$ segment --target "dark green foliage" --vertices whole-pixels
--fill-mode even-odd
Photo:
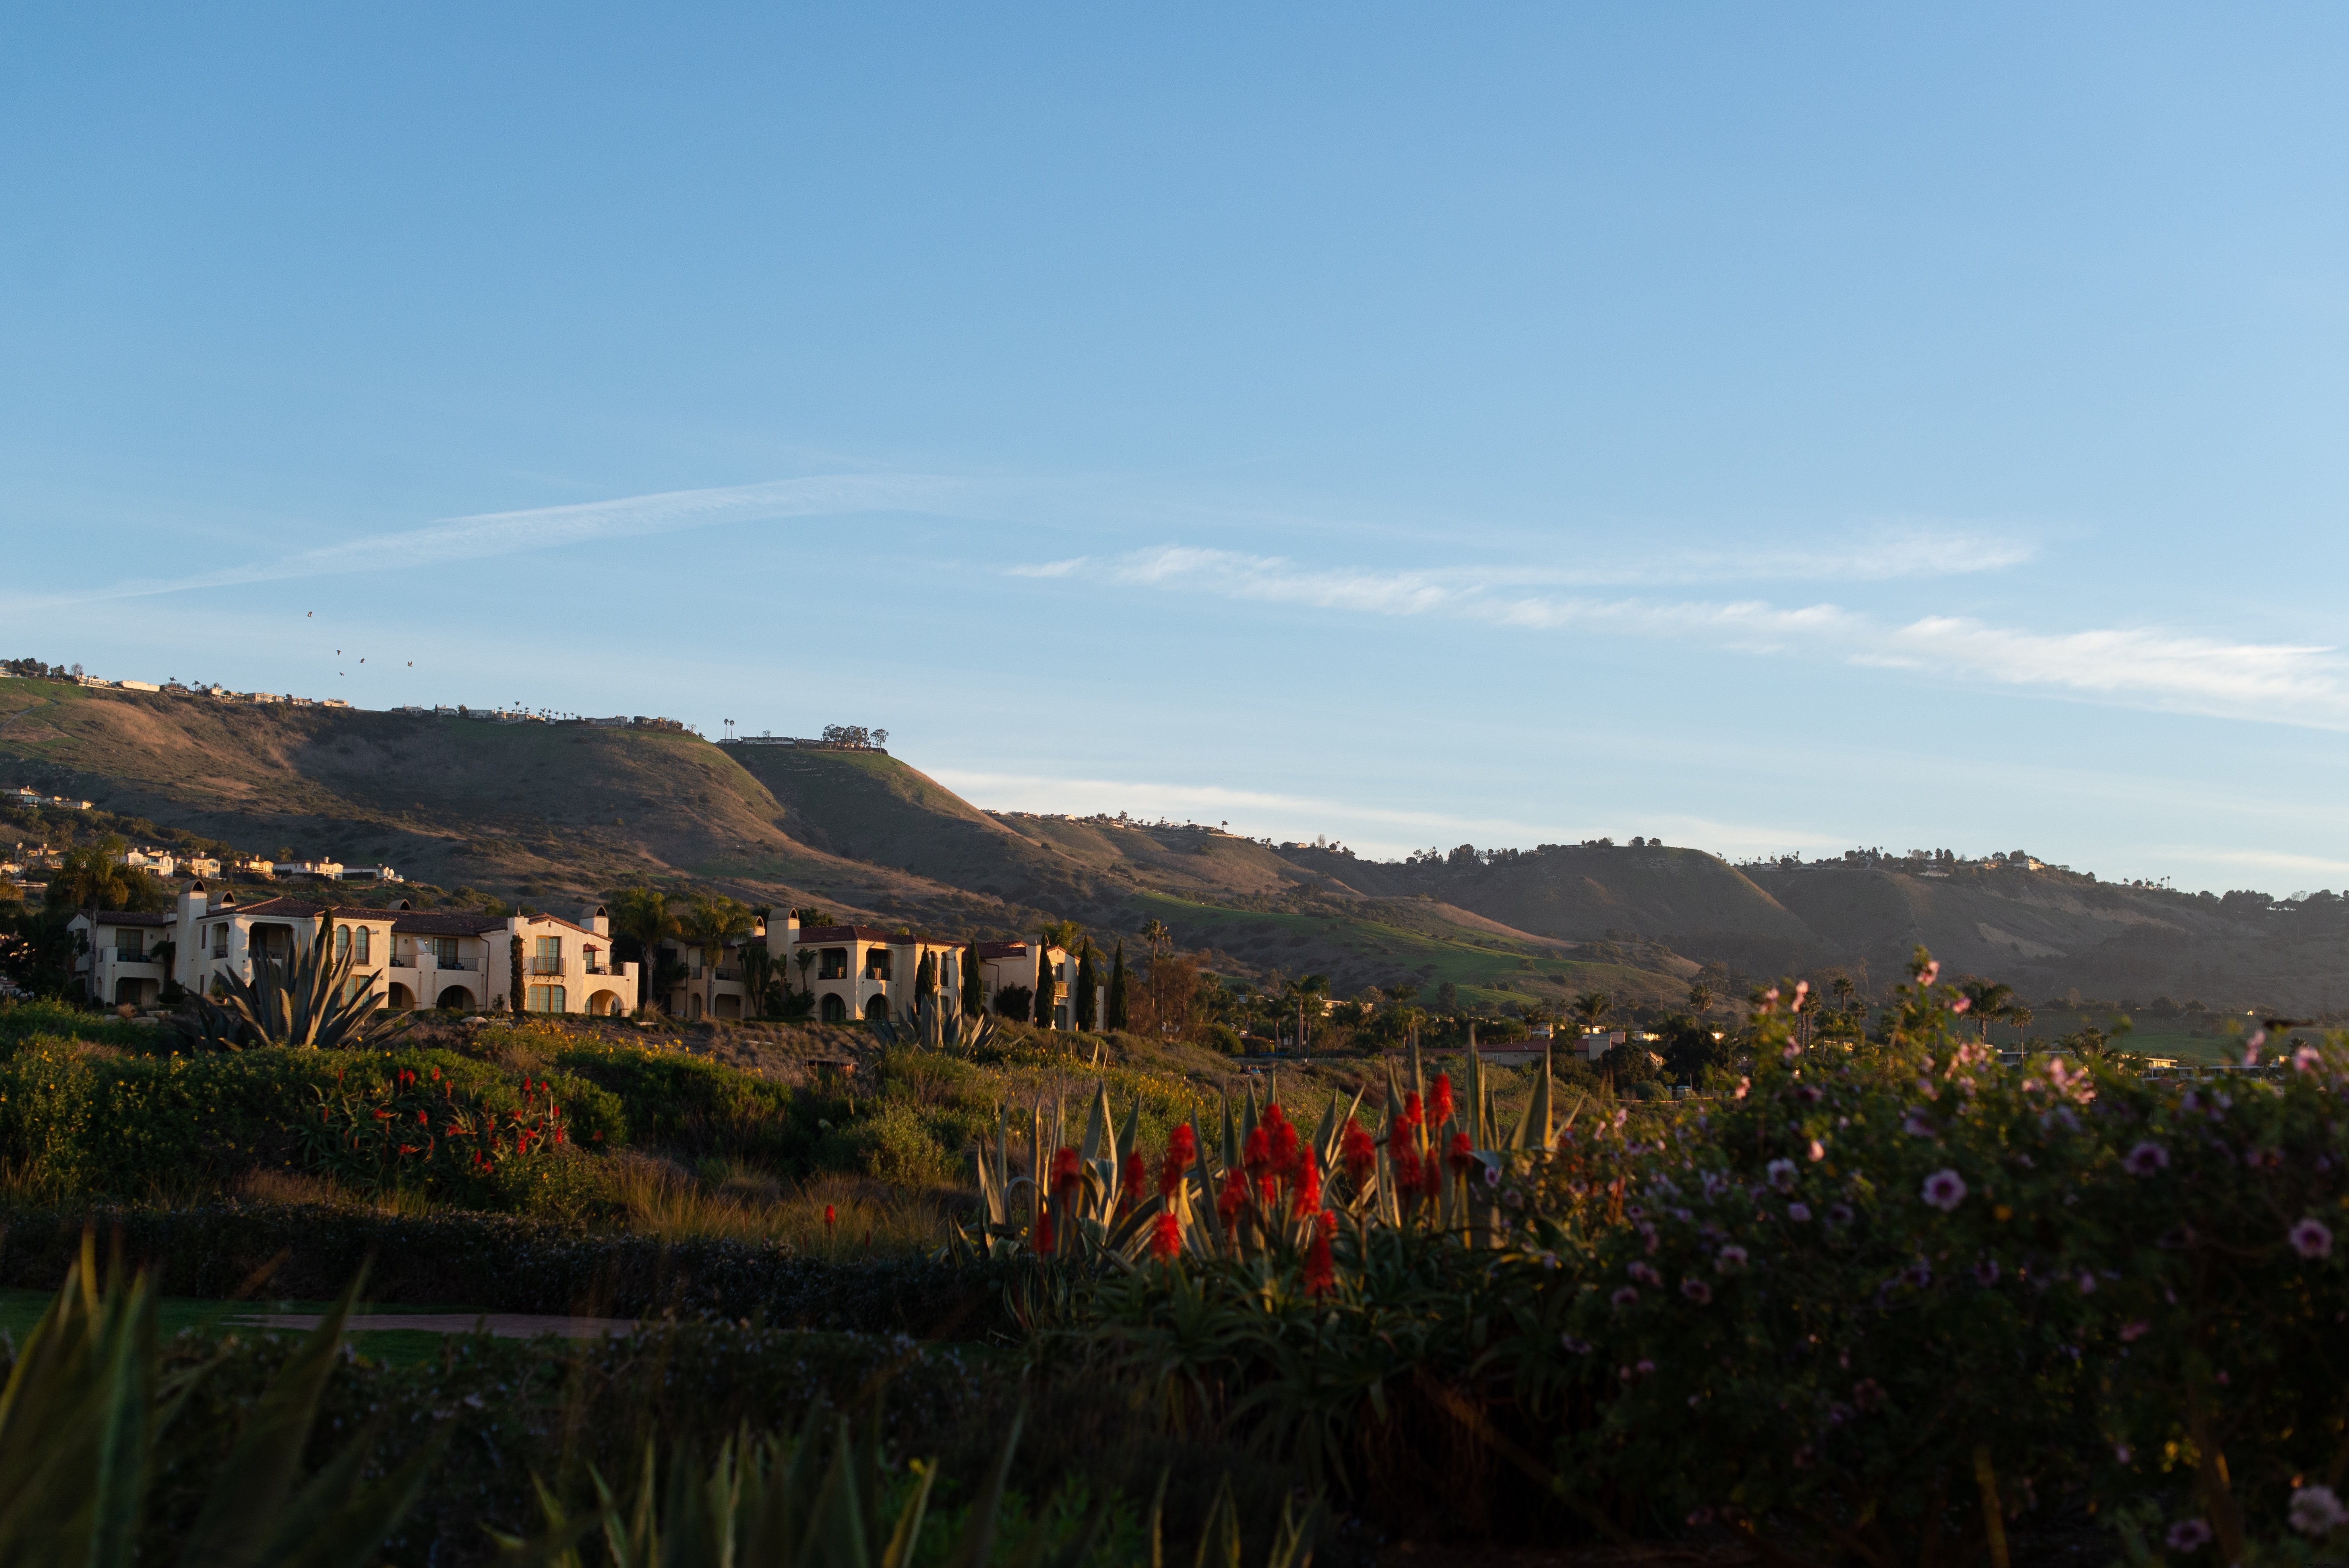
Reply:
[[[919,961],[914,981],[914,994],[917,1000],[936,995],[938,988],[938,981],[936,957],[926,951]]]
[[[1049,1029],[1055,1027],[1055,1005],[1057,1001],[1058,984],[1049,952],[1040,949],[1037,984],[1033,994],[1032,1020],[1039,1028]]]
[[[521,1086],[524,1076],[446,1050],[362,1052],[264,1049],[191,1057],[98,1057],[59,1043],[42,1041],[24,1046],[0,1065],[0,1155],[24,1181],[58,1194],[143,1198],[155,1191],[224,1185],[250,1170],[330,1171],[336,1159],[317,1138],[321,1116],[350,1095],[417,1091],[400,1077],[412,1073],[427,1096],[440,1084],[463,1096],[469,1108],[495,1114],[522,1111],[533,1096]],[[617,1146],[628,1134],[619,1099],[582,1078],[558,1073],[550,1081],[574,1147],[549,1151],[550,1175],[576,1176],[562,1168],[580,1158],[572,1149]],[[476,1203],[501,1204],[523,1197],[488,1177],[451,1188],[427,1158],[416,1163],[414,1187]]]
[[[526,997],[523,975],[523,936],[515,931],[508,935],[509,963],[509,989],[508,999],[511,1012],[517,1019],[524,1014]]]
[[[321,917],[313,941],[296,945],[284,963],[256,954],[250,982],[232,973],[222,975],[219,1001],[198,997],[171,1023],[185,1049],[235,1048],[257,1045],[307,1048],[359,1047],[383,1028],[375,1000],[366,990],[353,987],[354,960],[347,947],[339,956],[329,954],[328,921]]]
[[[714,1062],[686,1056],[585,1047],[562,1053],[554,1058],[558,1070],[606,1091],[616,1103],[626,1140],[688,1157],[720,1156],[781,1167],[805,1158],[811,1129],[800,1129],[792,1120],[794,1099],[791,1088]]]
[[[960,965],[961,992],[960,1004],[964,1016],[974,1018],[983,1016],[986,1011],[985,980],[983,964],[979,955],[977,944],[973,943],[965,950]]]
[[[422,1305],[458,1303],[484,1311],[657,1317],[666,1314],[733,1321],[755,1317],[778,1327],[903,1333],[944,1339],[982,1339],[1005,1330],[1002,1274],[925,1260],[887,1258],[836,1264],[794,1253],[783,1245],[595,1233],[574,1224],[453,1211],[417,1218],[343,1206],[243,1204],[171,1209],[85,1207],[7,1211],[0,1243],[0,1284],[37,1287],[61,1277],[88,1227],[119,1245],[130,1265],[151,1269],[170,1294],[223,1300],[259,1288],[287,1298],[326,1298],[373,1258],[367,1290],[373,1301]]]
[[[1122,938],[1116,945],[1108,991],[1105,1026],[1111,1032],[1124,1031],[1130,1027],[1129,998],[1129,980],[1123,952]]]
[[[1028,986],[1006,985],[997,992],[995,999],[996,1011],[999,1016],[1024,1022],[1029,1021],[1032,1016],[1034,993]]]
[[[1074,985],[1075,992],[1072,1001],[1072,1017],[1077,1030],[1089,1033],[1093,1032],[1098,1022],[1097,1008],[1098,983],[1092,947],[1089,942],[1079,961]]]

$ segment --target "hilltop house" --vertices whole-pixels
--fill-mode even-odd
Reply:
[[[499,916],[339,906],[274,897],[241,904],[231,891],[213,898],[200,879],[180,894],[171,913],[80,913],[70,924],[88,943],[75,967],[93,1001],[145,1006],[157,1002],[167,976],[187,990],[210,993],[228,974],[250,981],[255,955],[283,960],[329,926],[336,953],[353,956],[352,994],[371,993],[393,1011],[432,1006],[471,1011],[509,1009],[514,945],[522,944],[525,1012],[629,1014],[637,1006],[638,965],[611,963],[608,919],[599,907],[579,923],[549,914]]]
[[[816,1018],[828,1022],[889,1017],[912,1006],[914,983],[924,956],[934,959],[941,994],[958,998],[969,945],[907,932],[854,925],[802,927],[795,915],[758,924],[747,943],[730,944],[712,965],[700,947],[674,940],[665,946],[687,975],[665,998],[669,1012],[681,1017],[741,1018],[760,1010],[748,1005],[740,954],[743,945],[763,946],[773,958],[779,981],[793,991],[813,991]],[[1035,988],[1041,965],[1050,964],[1061,995],[1055,1026],[1065,1029],[1074,1026],[1067,993],[1076,971],[1067,949],[1017,941],[977,944],[988,1006],[1005,987]],[[1096,1016],[1105,1004],[1097,996]]]

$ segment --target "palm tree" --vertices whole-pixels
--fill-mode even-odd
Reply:
[[[639,1008],[657,1005],[652,994],[659,943],[678,932],[678,921],[669,907],[669,896],[647,885],[625,889],[609,900],[606,907],[613,931],[636,942],[642,949]]]
[[[1709,1013],[1715,1000],[1715,994],[1710,985],[1701,979],[1690,983],[1687,994],[1687,1004],[1693,1016],[1702,1018]]]
[[[1306,1055],[1306,1009],[1309,1002],[1317,1002],[1327,994],[1330,983],[1327,975],[1309,975],[1285,984],[1281,993],[1283,1000],[1294,1006],[1297,1022],[1297,1046],[1299,1055]]]
[[[705,973],[705,1016],[714,1017],[716,976],[727,944],[750,934],[751,920],[749,906],[727,895],[696,892],[690,895],[687,913],[678,923],[680,937],[700,949]]]
[[[1141,930],[1141,934],[1154,960],[1172,951],[1172,931],[1163,921],[1154,918],[1144,923]]]
[[[1585,992],[1577,995],[1571,1005],[1572,1013],[1581,1023],[1586,1033],[1595,1030],[1606,1020],[1611,1010],[1611,999],[1603,992]]]
[[[2014,994],[2009,985],[1976,977],[1970,977],[1961,982],[1959,989],[1968,1001],[1968,1011],[1976,1018],[1979,1040],[1986,1044],[1989,1026],[1994,1021],[2006,1016],[2014,1000]]]
[[[1837,975],[1831,983],[1831,988],[1837,998],[1838,1011],[1847,1016],[1851,1009],[1851,1000],[1856,989],[1854,982],[1847,975]]]
[[[812,993],[812,985],[808,978],[808,972],[815,962],[816,954],[812,948],[801,947],[795,952],[793,960],[800,972],[802,993]]]
[[[750,1016],[754,1006],[757,1015],[763,1016],[769,1010],[767,1001],[768,988],[773,982],[778,965],[771,950],[762,943],[747,943],[742,949],[741,964],[746,998],[746,1016]]]

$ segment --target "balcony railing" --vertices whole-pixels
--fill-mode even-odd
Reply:
[[[468,971],[475,967],[471,961],[460,958],[443,957],[437,960],[436,967],[442,970]]]
[[[566,972],[563,959],[533,957],[528,962],[528,973],[539,975],[559,975]]]
[[[592,962],[585,965],[583,972],[590,975],[611,975],[619,972],[616,968]]]
[[[211,950],[211,956],[215,959],[223,959],[228,956],[228,947],[224,944],[216,944]]]
[[[150,961],[148,954],[137,949],[117,947],[112,955],[116,963],[143,963]]]
[[[396,954],[390,959],[388,967],[396,969],[404,969],[412,970],[418,967],[416,956],[412,954]]]
[[[740,982],[742,978],[742,971],[739,968],[727,968],[721,966],[716,970],[716,978],[722,982],[728,981]]]

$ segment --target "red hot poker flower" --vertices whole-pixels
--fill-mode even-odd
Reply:
[[[1446,1162],[1455,1176],[1464,1176],[1475,1161],[1470,1140],[1465,1132],[1454,1132],[1446,1155]]]
[[[1447,1074],[1438,1074],[1431,1092],[1429,1116],[1431,1122],[1438,1126],[1453,1119],[1454,1109],[1453,1089]]]
[[[1269,1132],[1265,1125],[1261,1123],[1247,1135],[1243,1151],[1243,1163],[1251,1173],[1258,1172],[1271,1162],[1272,1156]]]
[[[1146,1157],[1137,1150],[1127,1156],[1123,1168],[1119,1202],[1121,1210],[1132,1207],[1148,1181],[1148,1162]]]
[[[1079,1152],[1073,1148],[1064,1147],[1055,1152],[1051,1172],[1051,1184],[1056,1191],[1077,1185],[1081,1180],[1081,1161]]]
[[[1300,1215],[1318,1212],[1321,1205],[1321,1179],[1318,1162],[1310,1146],[1299,1150],[1292,1200],[1292,1212]]]
[[[1274,1125],[1272,1141],[1272,1166],[1275,1171],[1292,1180],[1299,1150],[1299,1139],[1295,1126],[1284,1120]]]
[[[1152,1256],[1162,1263],[1172,1261],[1180,1253],[1182,1243],[1181,1225],[1175,1215],[1170,1212],[1159,1214],[1154,1224],[1150,1246]]]
[[[1365,1187],[1375,1171],[1377,1160],[1376,1144],[1358,1119],[1350,1118],[1340,1141],[1340,1157],[1350,1183],[1359,1191]]]
[[[1196,1159],[1197,1146],[1195,1134],[1190,1123],[1178,1123],[1171,1132],[1167,1157],[1179,1167],[1187,1167]]]
[[[1217,1210],[1219,1217],[1227,1229],[1236,1225],[1240,1212],[1248,1201],[1247,1180],[1241,1172],[1236,1171],[1227,1173],[1224,1187],[1217,1198]]]
[[[1329,1294],[1335,1289],[1336,1278],[1330,1242],[1335,1227],[1335,1216],[1324,1210],[1318,1215],[1313,1240],[1308,1247],[1304,1269],[1304,1284],[1309,1295],[1318,1296]]]
[[[823,1214],[823,1222],[828,1229],[833,1227],[836,1222],[835,1208],[833,1204],[828,1203],[824,1206]]]
[[[1051,1255],[1055,1250],[1055,1233],[1050,1211],[1046,1211],[1039,1216],[1035,1229],[1034,1250],[1040,1255]]]

